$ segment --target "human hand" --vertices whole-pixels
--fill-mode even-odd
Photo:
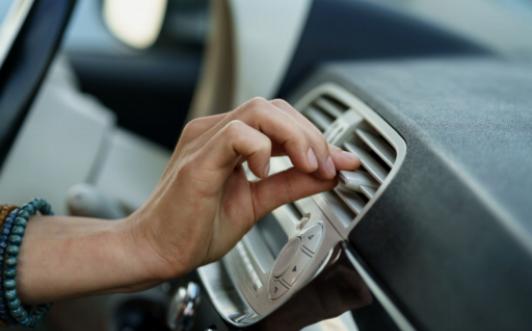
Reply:
[[[220,258],[238,242],[260,217],[281,205],[300,198],[333,188],[336,183],[336,170],[353,170],[359,166],[359,161],[355,156],[328,145],[322,134],[303,116],[283,100],[268,101],[261,98],[255,98],[227,113],[193,120],[185,127],[161,181],[145,204],[126,221],[131,225],[132,238],[140,249],[139,256],[147,271],[164,279],[179,276],[201,265]],[[290,169],[268,177],[270,157],[287,154],[294,166]],[[250,169],[261,180],[254,182],[248,181],[241,165],[246,160]]]

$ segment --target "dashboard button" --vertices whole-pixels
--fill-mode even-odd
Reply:
[[[284,286],[281,282],[276,280],[272,280],[270,283],[270,299],[275,300],[273,299],[277,299],[283,295],[288,291],[288,288]]]
[[[315,224],[307,229],[300,235],[302,242],[303,246],[305,246],[311,253],[316,253],[320,245],[323,232],[323,228],[321,224]]]
[[[312,258],[308,255],[302,251],[299,251],[295,258],[288,268],[288,269],[283,275],[281,279],[291,286],[295,283],[299,276],[306,268],[310,262]]]
[[[301,239],[297,237],[292,239],[284,246],[276,260],[275,264],[272,271],[272,275],[277,278],[282,276],[288,269],[294,258],[300,249],[301,243]]]

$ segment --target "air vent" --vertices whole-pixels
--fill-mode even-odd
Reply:
[[[287,208],[290,217],[294,223],[300,221],[304,214],[296,204],[292,202],[292,203],[287,204],[288,210]]]
[[[392,146],[374,129],[368,127],[364,128],[353,128],[353,132],[341,145],[342,149],[353,153],[357,155],[361,162],[361,168],[354,172],[350,172],[344,171],[340,173],[340,184],[333,190],[335,198],[341,200],[345,205],[349,212],[349,217],[338,217],[342,223],[347,226],[359,215],[364,211],[364,207],[375,197],[378,189],[383,184],[390,173],[396,158],[396,153]],[[342,214],[346,214],[345,210]]]
[[[350,108],[345,104],[331,96],[326,94],[324,94],[312,101],[306,108],[303,112],[306,117],[314,124],[319,128],[321,132],[325,132],[332,124],[339,117]]]
[[[340,184],[331,191],[318,195],[318,200],[324,211],[329,214],[333,214],[335,219],[345,228],[352,228],[375,201],[384,189],[404,158],[406,151],[406,146],[400,136],[372,110],[365,104],[348,92],[334,85],[327,84],[310,92],[302,101],[303,114],[318,127],[321,131],[325,133],[330,142],[358,156],[361,162],[361,167],[355,172],[340,172]],[[333,130],[339,134],[330,134]]]

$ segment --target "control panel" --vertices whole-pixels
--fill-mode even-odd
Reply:
[[[235,326],[248,326],[272,313],[321,272],[330,261],[335,247],[347,238],[350,232],[375,202],[392,179],[405,157],[406,145],[400,136],[369,107],[353,95],[338,86],[328,83],[317,87],[306,94],[295,106],[304,115],[320,129],[330,143],[357,155],[361,162],[361,168],[352,172],[343,171],[339,175],[339,185],[331,191],[322,193],[281,206],[258,222],[249,232],[223,259],[200,268],[199,275],[214,305],[223,318]],[[273,174],[292,167],[288,157],[273,158],[270,167]],[[257,180],[250,174],[249,180]]]

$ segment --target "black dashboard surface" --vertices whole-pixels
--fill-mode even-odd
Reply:
[[[336,63],[323,68],[300,89],[293,100],[310,88],[323,82],[334,82],[346,88],[362,99],[383,117],[405,139],[407,146],[406,158],[396,177],[350,236],[351,245],[389,296],[419,330],[530,330],[532,324],[532,192],[532,64],[474,57],[442,60],[405,60],[392,62]]]

